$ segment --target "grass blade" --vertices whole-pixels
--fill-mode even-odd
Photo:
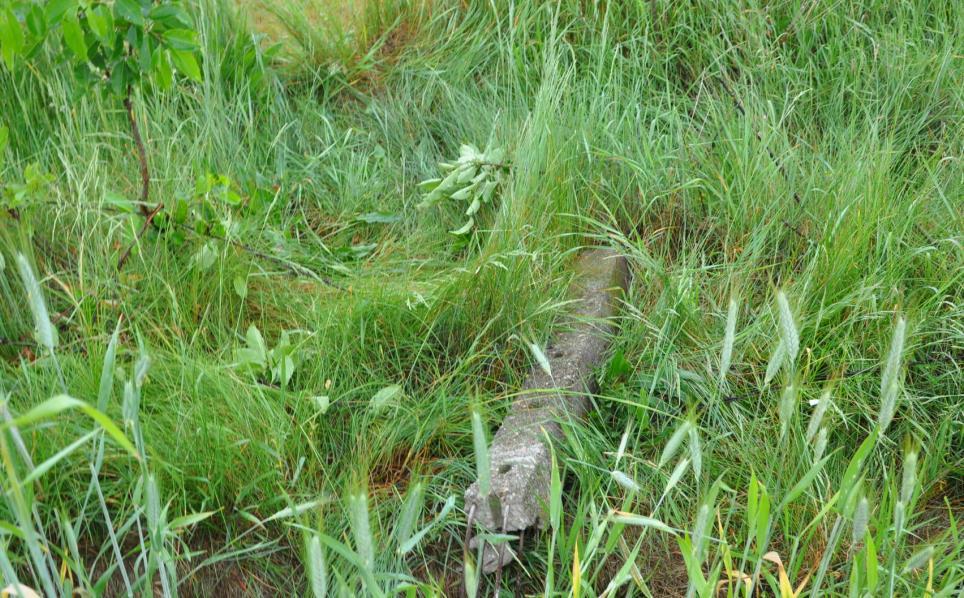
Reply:
[[[136,459],[141,459],[134,447],[122,432],[105,414],[81,400],[65,395],[57,395],[36,406],[26,413],[8,422],[0,423],[0,430],[6,429],[11,426],[22,427],[44,420],[53,418],[67,410],[79,409],[101,426],[107,434]]]
[[[97,434],[99,430],[95,429],[81,437],[46,460],[38,465],[21,481],[21,485],[25,486],[37,480],[58,463]]]
[[[698,483],[701,475],[702,465],[702,454],[697,425],[691,422],[688,427],[689,445],[689,451],[695,477]]]
[[[689,458],[682,458],[677,464],[669,477],[662,494],[663,497],[667,496],[670,491],[676,486],[684,474],[689,463]]]
[[[689,420],[685,420],[673,434],[665,446],[658,463],[658,467],[662,467],[666,463],[674,456],[683,440],[689,432],[689,428],[692,424]]]
[[[427,525],[413,535],[404,543],[399,548],[399,553],[404,555],[411,551],[433,527],[442,521],[455,506],[456,503],[455,496],[450,496],[437,516]]]
[[[615,511],[611,517],[613,521],[623,524],[639,527],[645,527],[659,530],[674,536],[678,535],[678,532],[658,519],[650,517],[619,511]]]
[[[411,538],[416,522],[419,518],[423,507],[424,489],[426,485],[422,482],[417,482],[412,484],[407,494],[406,499],[396,525],[395,534],[396,543],[400,546],[404,544]]]
[[[121,320],[119,319],[110,340],[105,355],[102,368],[98,391],[98,395],[97,408],[103,412],[106,408],[113,388],[114,370],[118,341],[121,328]]]
[[[818,400],[810,419],[806,433],[806,439],[809,443],[814,437],[820,429],[825,414],[831,402],[831,394],[829,389],[825,389]]]
[[[476,469],[479,491],[481,496],[488,496],[491,485],[491,471],[487,440],[480,413],[475,409],[473,409],[471,415],[474,449],[475,453]]]

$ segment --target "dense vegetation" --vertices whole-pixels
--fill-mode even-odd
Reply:
[[[633,275],[591,418],[567,423],[556,456],[549,528],[529,536],[519,564],[503,572],[503,595],[750,595],[846,595],[951,596],[964,584],[964,372],[964,130],[963,3],[946,1],[825,3],[792,0],[769,3],[410,1],[243,5],[201,0],[174,16],[148,2],[0,2],[0,457],[0,572],[50,596],[80,587],[96,592],[350,595],[492,593],[495,577],[474,577],[476,555],[463,549],[462,493],[476,475],[472,412],[491,434],[566,304],[569,264],[580,247],[605,243],[626,253]],[[134,132],[143,139],[150,185],[148,198]]]

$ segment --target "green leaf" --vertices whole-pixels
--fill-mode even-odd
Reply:
[[[141,37],[141,42],[138,55],[138,67],[142,73],[147,73],[152,70],[153,60],[153,55],[150,35],[142,34]]]
[[[10,523],[4,520],[0,520],[0,536],[7,534],[11,535],[21,540],[25,540],[25,536],[22,530]]]
[[[457,201],[464,201],[468,199],[474,195],[475,190],[473,186],[467,186],[452,194],[450,199]]]
[[[2,52],[3,59],[6,63],[8,68],[12,70],[15,58],[22,52],[24,45],[24,36],[18,19],[11,9],[7,8],[4,12],[0,13],[0,48]]]
[[[102,201],[106,205],[124,212],[131,213],[135,212],[135,207],[133,201],[126,197],[116,192],[108,190],[104,194]]]
[[[179,4],[168,3],[155,6],[149,11],[149,18],[168,29],[183,28],[190,28],[192,24],[190,19],[183,7]]]
[[[276,360],[275,364],[271,369],[272,379],[280,383],[284,387],[286,388],[291,379],[295,370],[295,365],[291,355],[286,355],[281,358]]]
[[[172,86],[173,82],[173,68],[171,64],[170,53],[166,50],[158,48],[155,52],[154,61],[154,71],[158,87],[163,91],[169,90]]]
[[[356,221],[372,224],[388,224],[401,221],[402,217],[397,214],[391,214],[375,212],[362,214],[356,217]]]
[[[861,469],[866,458],[875,445],[879,435],[878,428],[874,428],[862,443],[852,457],[850,462],[841,480],[840,490],[843,495],[847,496],[858,478]]]
[[[312,401],[318,409],[318,413],[322,415],[326,413],[330,406],[330,396],[325,395],[312,396]]]
[[[653,518],[635,514],[616,511],[612,517],[613,521],[626,525],[630,525],[640,527],[647,527],[656,529],[675,536],[679,534],[675,530],[661,521]]]
[[[42,42],[46,36],[47,30],[47,23],[44,11],[41,7],[33,3],[25,14],[25,21],[28,33],[27,40],[32,46],[26,54],[32,55]]]
[[[178,517],[174,519],[169,523],[168,527],[170,530],[174,530],[195,525],[207,519],[215,513],[215,511],[209,511],[205,512],[195,513]]]
[[[756,546],[758,551],[762,554],[765,544],[770,521],[770,500],[765,487],[761,483],[756,514],[755,528]]]
[[[373,411],[377,412],[401,395],[402,389],[400,385],[394,384],[385,387],[379,390],[370,400],[370,405]]]
[[[266,366],[262,356],[255,350],[248,348],[240,348],[235,350],[234,359],[239,366],[258,372],[263,371]]]
[[[180,50],[172,50],[170,52],[170,56],[176,69],[192,80],[199,83],[203,82],[201,71],[195,56],[193,52]]]
[[[75,13],[67,13],[62,20],[62,29],[65,43],[78,59],[82,61],[87,61],[88,57],[87,45],[84,39],[84,35],[77,17]]]
[[[481,206],[481,202],[479,198],[474,199],[465,213],[466,216],[474,216],[475,213],[477,213]]]
[[[143,26],[145,21],[140,2],[137,0],[115,0],[114,5],[114,11],[117,17],[137,26]]]
[[[44,15],[46,20],[47,26],[51,28],[61,21],[64,16],[69,11],[74,13],[77,5],[77,0],[47,0],[44,11]]]
[[[216,261],[219,253],[212,243],[209,242],[202,246],[194,256],[193,260],[201,271],[207,271],[213,266]]]
[[[169,48],[173,50],[188,51],[192,52],[198,49],[198,45],[195,32],[188,29],[170,29],[162,33],[162,43]]]
[[[121,97],[125,95],[129,84],[133,79],[130,67],[126,61],[116,65],[110,75],[110,86],[111,90],[116,96]]]
[[[258,357],[258,362],[264,366],[267,360],[267,350],[262,335],[256,326],[250,325],[246,333],[246,341],[249,349],[255,352]]]
[[[112,25],[112,18],[105,6],[101,5],[86,12],[86,18],[88,26],[101,43],[105,45],[109,45],[109,36]]]
[[[175,223],[180,224],[184,224],[187,220],[189,214],[190,208],[187,201],[183,198],[177,198],[174,204],[174,208],[172,211],[172,217]]]
[[[400,545],[410,539],[414,530],[414,526],[420,515],[424,504],[424,494],[425,484],[421,482],[417,482],[409,485],[404,504],[398,517],[393,531],[393,535],[397,543]]]
[[[466,234],[471,231],[474,225],[474,218],[470,218],[463,226],[458,229],[450,231],[453,235],[462,235]]]
[[[424,193],[428,193],[435,190],[439,186],[442,181],[442,178],[431,178],[420,182],[417,186],[420,191]]]
[[[43,420],[51,419],[68,410],[79,409],[101,426],[119,445],[130,453],[134,458],[139,460],[139,456],[134,447],[119,428],[103,413],[85,402],[67,395],[57,395],[36,406],[26,413],[8,422],[0,423],[0,430],[5,430],[13,426],[24,427]]]
[[[246,298],[248,290],[247,285],[247,281],[245,277],[237,276],[232,279],[233,288],[237,296],[243,300]]]

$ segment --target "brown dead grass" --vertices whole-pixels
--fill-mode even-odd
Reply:
[[[395,65],[405,49],[415,41],[434,6],[433,0],[234,0],[253,31],[262,34],[265,46],[280,45],[282,59],[300,67],[306,64],[323,72],[342,73],[348,86],[363,94],[376,93],[382,87],[385,73]]]
[[[373,44],[388,32],[387,28],[400,14],[402,18],[399,28],[407,32],[417,26],[415,16],[428,14],[432,0],[235,0],[236,6],[246,17],[253,30],[265,35],[267,43],[289,44],[293,41],[291,33],[277,13],[291,14],[303,19],[310,28],[331,39],[331,45],[350,44],[359,55],[367,52]],[[395,46],[398,40],[389,39],[386,45]]]
[[[298,7],[310,25],[318,28],[336,26],[345,31],[357,31],[363,23],[371,2],[367,0],[292,0],[288,2],[281,0],[235,0],[236,6],[248,17],[251,27],[256,31],[265,35],[270,43],[278,42],[283,44],[290,39],[288,31],[272,10],[288,5]]]

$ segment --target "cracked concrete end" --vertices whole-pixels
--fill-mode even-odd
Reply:
[[[490,531],[517,532],[536,525],[542,528],[547,519],[546,507],[549,497],[551,457],[544,438],[561,436],[560,421],[581,418],[590,406],[589,394],[596,390],[592,373],[604,356],[614,325],[611,320],[617,309],[617,297],[627,287],[628,271],[627,260],[612,249],[586,250],[575,263],[576,276],[570,288],[570,295],[576,300],[574,312],[567,318],[565,331],[555,338],[546,351],[552,376],[535,365],[523,385],[523,392],[516,398],[490,446],[491,488],[489,496],[480,496],[476,481],[465,492],[466,511],[475,506],[475,520]],[[512,560],[513,552],[507,546],[501,559],[493,547],[487,544],[483,560],[483,571],[490,572]]]

